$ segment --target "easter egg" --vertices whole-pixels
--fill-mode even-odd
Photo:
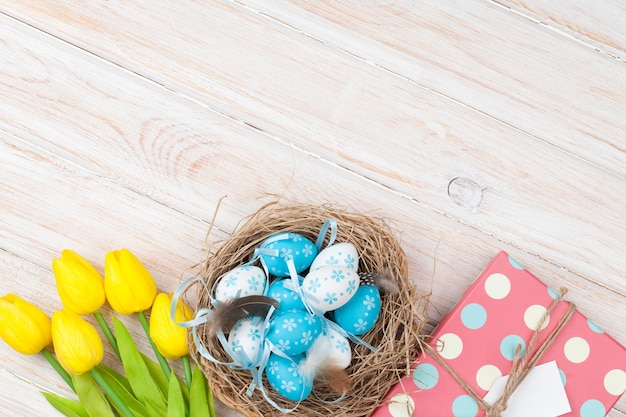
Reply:
[[[381,298],[379,290],[375,287],[370,285],[364,285],[359,287],[354,296],[343,306],[337,309],[333,312],[334,320],[339,326],[348,332],[357,335],[361,335],[371,330],[374,326],[381,312]]]
[[[334,310],[346,304],[352,297],[359,286],[359,277],[356,271],[340,266],[326,265],[308,273],[302,284],[303,295],[307,302],[316,310],[323,312]]]
[[[266,282],[265,272],[260,268],[256,266],[239,266],[226,273],[220,278],[215,290],[215,299],[221,302],[226,302],[231,300],[238,296],[261,295],[264,293]]]
[[[306,362],[315,366],[319,366],[323,364],[337,367],[341,369],[345,369],[350,365],[352,358],[352,353],[349,340],[332,328],[328,327],[321,334],[310,348],[306,352]]]
[[[320,318],[312,315],[308,311],[300,310],[292,310],[284,311],[278,310],[274,317],[270,321],[269,330],[267,334],[267,340],[271,342],[275,348],[291,356],[305,352],[313,343],[322,332],[322,323]]]
[[[299,368],[300,363],[304,360],[304,355],[299,355],[289,358],[282,357],[274,353],[269,356],[265,373],[268,381],[272,387],[278,394],[291,401],[300,401],[306,399],[310,394],[312,390],[313,382],[310,378],[306,378],[300,373]]]
[[[229,353],[234,361],[243,366],[250,366],[258,362],[263,349],[262,344],[264,339],[263,335],[264,325],[264,320],[257,317],[245,318],[238,321],[231,330],[228,337]]]
[[[349,269],[357,270],[359,261],[359,258],[356,247],[352,243],[345,242],[341,243],[337,243],[327,247],[321,251],[320,251],[311,264],[310,269],[314,270],[326,265],[342,266]]]
[[[286,260],[293,259],[297,274],[309,268],[318,252],[318,250],[314,243],[308,239],[296,233],[280,233],[271,236],[260,245],[260,257],[267,267],[270,274],[279,277],[286,277],[290,275],[287,267]],[[267,250],[276,251],[276,254],[266,254]]]
[[[279,310],[305,310],[306,308],[301,298],[296,291],[293,291],[291,279],[280,279],[273,282],[269,287],[267,296],[276,299],[279,303]]]

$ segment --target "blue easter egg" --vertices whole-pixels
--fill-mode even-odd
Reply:
[[[286,260],[293,259],[297,274],[309,268],[318,252],[318,250],[314,243],[305,237],[295,233],[280,233],[271,236],[260,245],[260,249],[273,250],[277,252],[274,254],[267,254],[262,251],[260,257],[267,267],[270,274],[279,277],[286,277],[290,275],[287,267]]]
[[[274,317],[270,321],[269,330],[267,334],[267,340],[271,342],[275,348],[290,356],[297,355],[306,351],[313,343],[322,332],[322,323],[320,318],[312,315],[308,311],[300,310],[294,310],[284,311],[278,310]]]
[[[291,310],[307,310],[301,298],[296,291],[292,290],[291,279],[280,279],[273,282],[269,287],[267,296],[276,299],[279,303],[279,309],[284,311]]]
[[[268,381],[272,387],[278,394],[291,401],[300,401],[306,399],[312,391],[313,381],[305,377],[300,373],[299,368],[300,363],[304,360],[304,355],[298,355],[288,358],[282,357],[272,352],[269,357],[265,371],[266,376]]]
[[[362,285],[357,290],[353,297],[343,306],[334,311],[334,321],[342,328],[348,332],[357,335],[365,334],[373,328],[380,314],[381,308],[381,298],[379,290],[375,287],[370,285]]]

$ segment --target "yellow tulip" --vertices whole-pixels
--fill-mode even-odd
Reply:
[[[61,257],[53,260],[52,265],[56,280],[57,291],[65,307],[79,315],[83,315],[90,314],[98,310],[105,303],[105,296],[103,278],[98,272],[89,262],[74,251],[66,249],[62,251]]]
[[[159,293],[156,298],[152,307],[150,321],[150,335],[160,353],[165,357],[169,359],[178,359],[189,354],[187,334],[187,329],[180,326],[171,319],[170,312],[171,300],[170,296],[164,293]],[[180,299],[177,304],[175,317],[178,322],[187,321],[193,319],[193,311],[185,304]]]
[[[44,312],[34,305],[26,301],[14,294],[8,294],[0,298],[0,337],[15,350],[24,354],[35,354],[41,352],[51,341],[51,326],[50,321]]]
[[[143,311],[151,307],[157,292],[157,287],[151,275],[134,255],[127,248],[107,253],[105,260],[105,272],[104,285],[106,296],[111,306],[116,312],[126,315]]]
[[[95,366],[100,363],[103,357],[104,351],[103,345],[99,335],[94,327],[75,313],[67,309],[63,309],[54,313],[52,317],[52,338],[56,355],[59,361],[65,370],[74,375],[79,375],[89,371]]]

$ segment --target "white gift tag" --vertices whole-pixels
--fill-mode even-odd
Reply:
[[[560,376],[556,361],[552,361],[545,364],[536,366],[516,389],[509,399],[506,410],[502,413],[502,417],[557,417],[572,411]],[[504,390],[508,376],[503,376],[498,379],[483,399],[492,405],[500,398]]]

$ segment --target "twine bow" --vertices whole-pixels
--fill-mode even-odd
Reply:
[[[486,417],[501,417],[502,412],[506,410],[508,401],[517,388],[549,349],[563,329],[572,317],[576,309],[574,304],[570,302],[567,312],[562,316],[554,329],[533,353],[541,329],[558,303],[567,292],[567,288],[561,288],[558,295],[553,301],[539,321],[524,353],[522,353],[522,345],[517,345],[515,351],[511,370],[502,395],[492,406],[478,395],[475,390],[448,365],[436,350],[429,344],[424,345],[424,351],[436,360],[461,386],[478,404],[486,413]]]

